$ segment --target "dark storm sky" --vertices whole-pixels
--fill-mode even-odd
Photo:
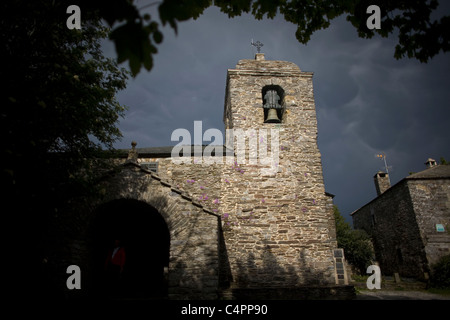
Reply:
[[[132,140],[138,141],[138,147],[164,146],[177,144],[171,141],[171,133],[178,128],[185,128],[193,133],[193,123],[197,120],[203,121],[203,131],[210,128],[225,129],[222,121],[227,68],[234,68],[240,59],[253,59],[256,51],[250,44],[251,39],[262,41],[266,60],[283,60],[293,62],[303,71],[312,71],[318,124],[318,144],[322,157],[325,190],[336,195],[334,202],[347,220],[351,221],[349,214],[376,196],[372,175],[384,168],[384,162],[374,156],[378,153],[385,152],[393,185],[411,172],[425,169],[424,163],[429,156],[437,160],[443,157],[450,161],[450,54],[439,54],[426,64],[410,59],[394,60],[393,55],[397,38],[386,38],[359,39],[355,29],[343,17],[333,20],[330,28],[316,32],[306,46],[299,43],[295,37],[296,26],[287,22],[281,17],[258,21],[248,14],[231,20],[216,8],[209,8],[199,19],[180,23],[177,36],[169,27],[163,28],[164,38],[154,58],[154,66],[150,73],[144,70],[135,78],[128,81],[128,87],[118,95],[119,101],[130,108],[119,125],[124,137],[115,147],[128,149]],[[104,46],[106,54],[114,56],[114,47],[109,41]],[[157,17],[156,6],[149,11],[153,17]],[[449,15],[448,4],[446,11],[441,11]]]

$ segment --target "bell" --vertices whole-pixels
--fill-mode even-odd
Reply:
[[[277,111],[277,110],[273,108],[272,108],[268,110],[268,114],[265,123],[279,123],[282,121],[278,118]]]

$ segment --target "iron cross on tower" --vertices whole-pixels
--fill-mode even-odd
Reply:
[[[251,45],[256,47],[257,49],[257,53],[260,53],[260,50],[263,45],[264,44],[259,41],[255,42],[257,43],[253,42],[253,38],[251,41]]]

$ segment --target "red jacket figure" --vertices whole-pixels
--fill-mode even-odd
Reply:
[[[120,267],[120,274],[123,270],[126,258],[124,248],[120,245],[120,241],[119,240],[115,240],[115,245],[114,249],[111,250],[108,255],[105,263],[105,267],[106,269],[111,265],[118,267]]]

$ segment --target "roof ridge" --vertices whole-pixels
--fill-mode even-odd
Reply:
[[[195,206],[201,208],[205,213],[220,217],[220,215],[219,215],[203,205],[202,203],[195,201],[193,196],[187,192],[177,188],[173,186],[174,185],[167,180],[163,179],[158,175],[154,172],[147,169],[143,167],[139,164],[133,162],[134,165],[140,168],[140,170],[148,174],[150,174],[151,178],[160,181],[160,182],[162,186],[170,188],[171,191],[176,193],[178,194],[184,199],[190,202]]]
[[[405,177],[405,179],[417,179],[438,178],[450,178],[450,166],[439,164],[432,166],[421,171],[417,172]]]

